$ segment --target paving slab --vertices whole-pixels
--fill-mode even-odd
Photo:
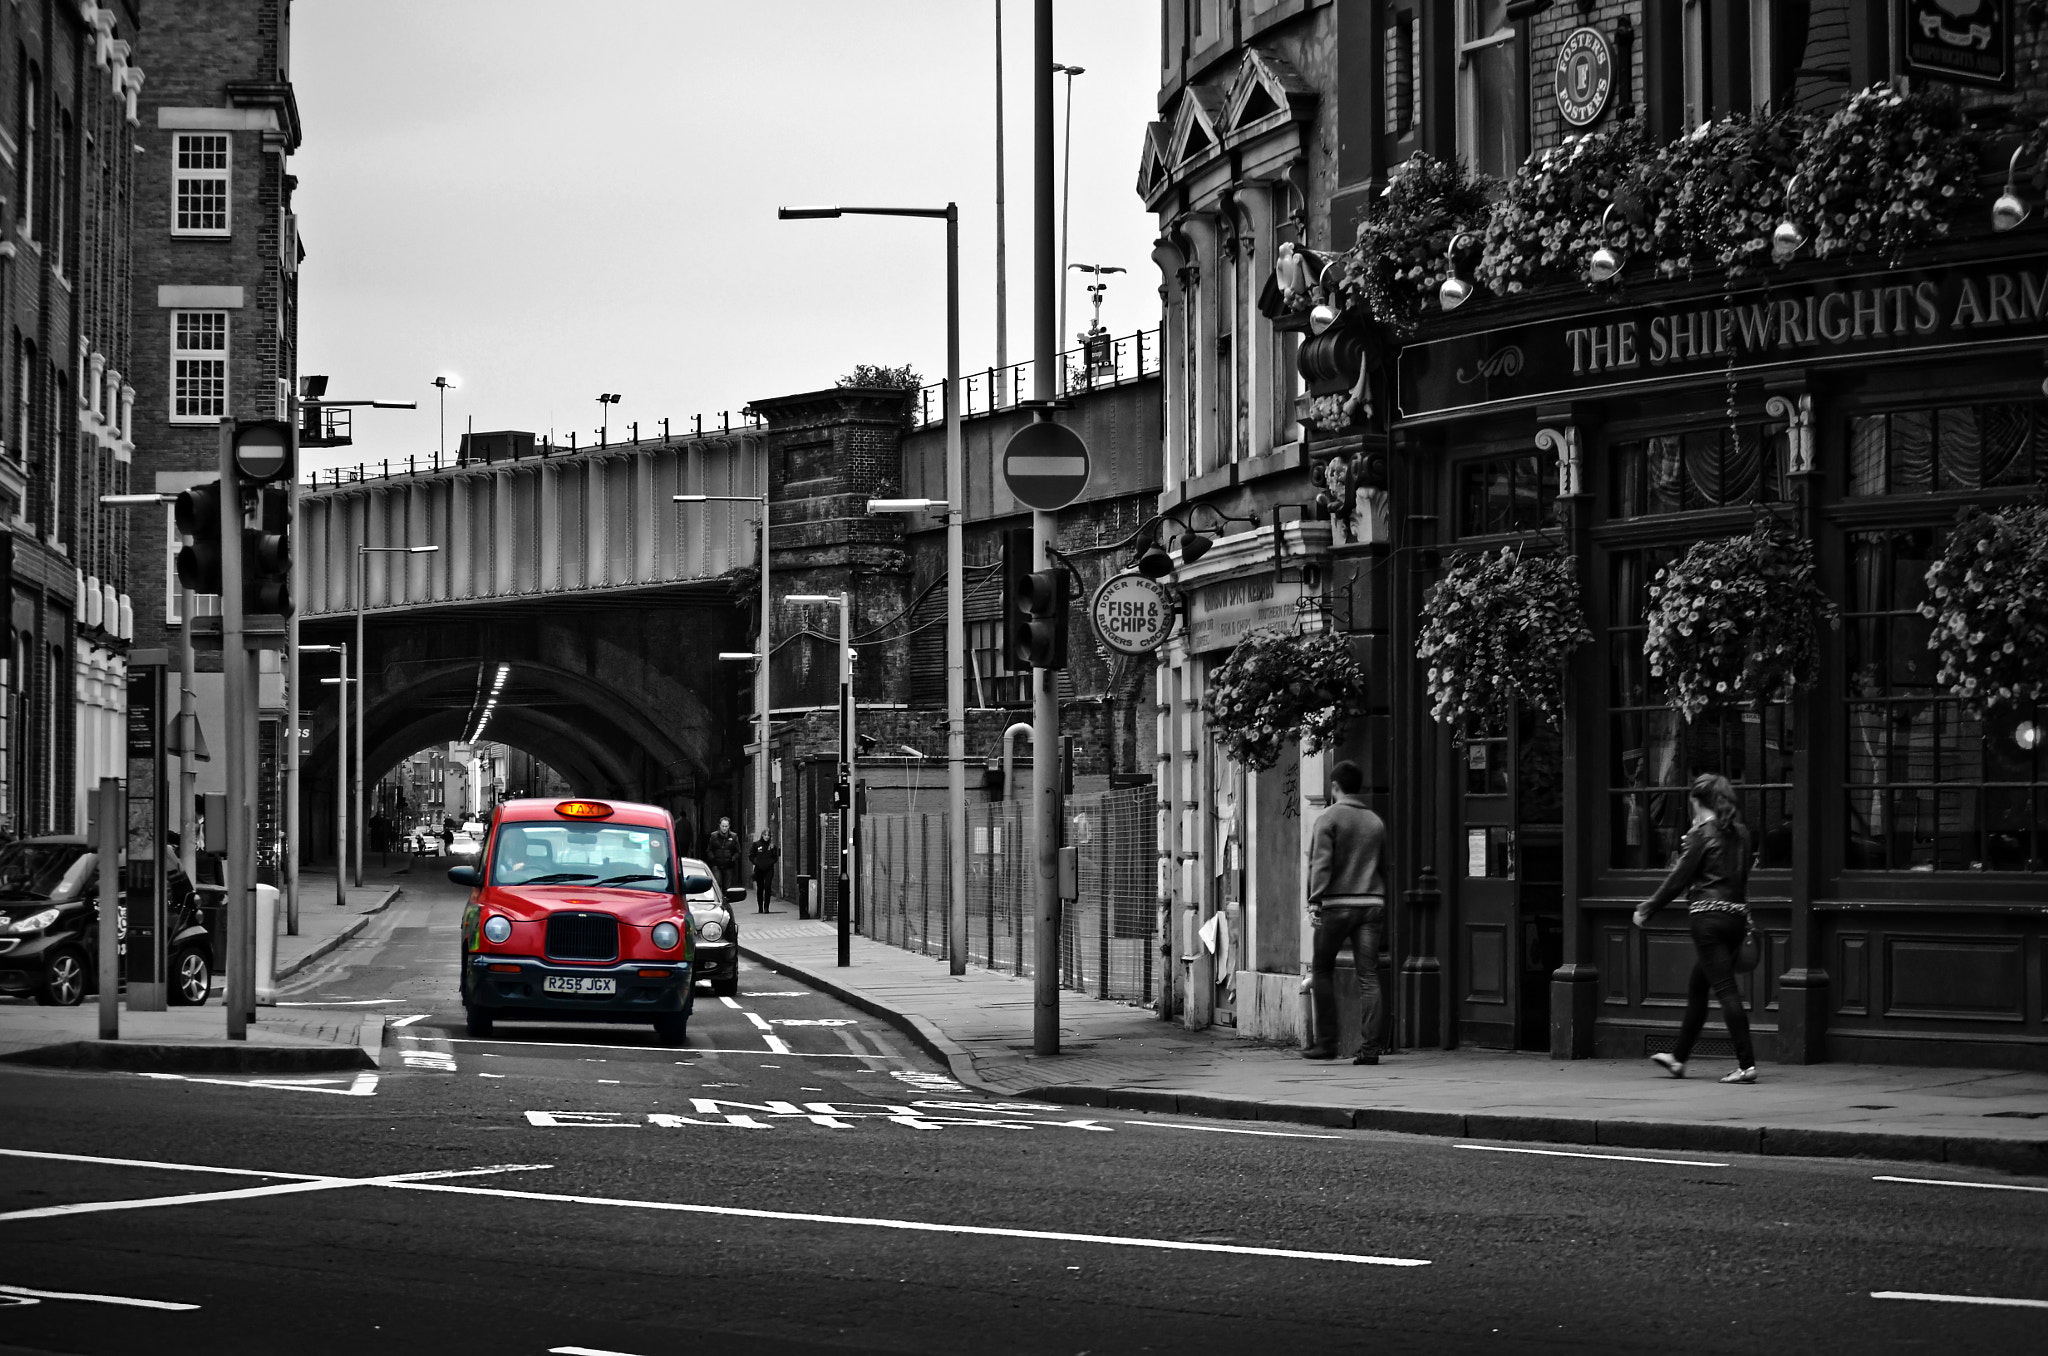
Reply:
[[[1428,1050],[1390,1054],[1377,1067],[1303,1061],[1294,1049],[1242,1038],[1224,1029],[1193,1031],[1159,1020],[1152,1010],[1062,991],[1060,1013],[1062,1054],[1044,1058],[1031,1054],[1032,988],[1030,979],[976,968],[950,976],[945,962],[856,936],[848,969],[836,966],[836,933],[829,922],[780,919],[741,930],[741,951],[760,964],[799,977],[904,1030],[948,1066],[957,1080],[985,1091],[1069,1104],[1442,1135],[1558,1144],[1916,1160],[2048,1175],[2048,1074],[2013,1070],[1853,1064],[1764,1065],[1757,1085],[1721,1085],[1727,1061],[1696,1060],[1692,1077],[1673,1081],[1643,1061],[1555,1061],[1542,1054]]]

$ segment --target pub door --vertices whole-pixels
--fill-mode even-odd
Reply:
[[[1455,1009],[1458,1043],[1487,1048],[1541,1050],[1549,1049],[1549,977],[1562,962],[1562,896],[1563,836],[1561,744],[1558,733],[1532,712],[1522,710],[1467,728],[1455,743],[1459,858],[1455,887]]]

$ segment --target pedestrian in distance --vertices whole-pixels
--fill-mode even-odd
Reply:
[[[452,855],[452,846],[457,826],[456,822],[453,817],[444,817],[441,833],[443,855]]]
[[[1689,984],[1687,1005],[1674,1051],[1650,1056],[1673,1078],[1684,1077],[1688,1060],[1705,1023],[1709,989],[1718,1000],[1735,1049],[1738,1068],[1719,1081],[1736,1084],[1754,1084],[1758,1078],[1749,1025],[1733,975],[1751,925],[1747,901],[1750,837],[1729,779],[1717,774],[1701,774],[1690,783],[1691,824],[1683,839],[1681,856],[1654,894],[1634,911],[1634,922],[1639,928],[1682,891],[1687,894],[1690,926],[1696,957]]]
[[[749,857],[753,870],[753,882],[758,912],[765,913],[771,912],[771,900],[780,852],[767,831],[763,830],[750,847]]]
[[[1386,827],[1362,796],[1363,774],[1356,762],[1339,762],[1329,775],[1336,797],[1313,825],[1308,866],[1307,903],[1314,931],[1311,973],[1314,1029],[1303,1059],[1334,1060],[1338,1051],[1335,964],[1339,950],[1350,944],[1361,997],[1361,1043],[1353,1064],[1377,1065],[1381,1051],[1382,998],[1378,974],[1379,949],[1386,923],[1386,891],[1383,862]]]
[[[736,881],[741,853],[741,839],[732,829],[730,819],[722,817],[716,830],[709,836],[706,855],[709,862],[718,872],[722,886]]]

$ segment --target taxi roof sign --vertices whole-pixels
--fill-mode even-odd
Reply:
[[[612,806],[606,803],[586,800],[569,800],[558,803],[555,807],[556,814],[566,818],[599,819],[610,817],[614,812]]]

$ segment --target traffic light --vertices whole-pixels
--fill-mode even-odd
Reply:
[[[1005,616],[1011,660],[1021,667],[1059,669],[1066,668],[1069,593],[1068,576],[1064,569],[1036,570],[1030,530],[1014,529],[1004,532],[1003,545]]]
[[[180,585],[202,594],[220,594],[223,590],[221,532],[221,486],[217,480],[190,488],[180,493],[174,506],[174,522],[177,532],[188,541],[178,552],[176,566]]]
[[[291,563],[289,491],[280,487],[265,487],[257,492],[257,526],[244,530],[244,613],[290,616],[294,608],[290,592]]]

